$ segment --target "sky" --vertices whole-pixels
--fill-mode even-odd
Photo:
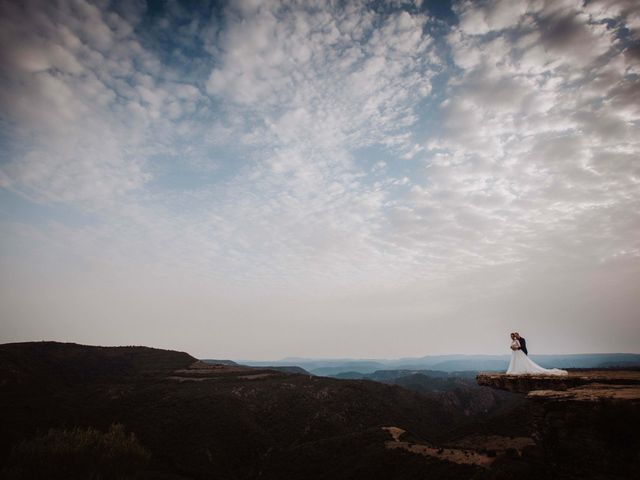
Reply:
[[[633,0],[359,1],[176,1],[0,0],[0,342],[54,340],[105,345],[143,345],[187,351],[201,358],[275,359],[285,357],[391,358],[451,353],[509,353],[509,332],[519,330],[535,353],[640,352],[640,3]]]

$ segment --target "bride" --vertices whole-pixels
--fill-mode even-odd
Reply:
[[[509,375],[520,375],[524,374],[535,375],[568,375],[567,371],[555,368],[553,369],[546,369],[533,362],[520,348],[520,343],[514,333],[510,334],[512,342],[511,344],[512,354],[508,369],[506,373]]]

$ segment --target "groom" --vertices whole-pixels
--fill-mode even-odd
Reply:
[[[528,351],[526,346],[526,342],[525,338],[521,337],[518,332],[515,332],[515,335],[520,344],[520,350],[521,350],[527,355],[528,355]]]

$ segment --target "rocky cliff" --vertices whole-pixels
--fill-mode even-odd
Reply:
[[[607,397],[607,393],[600,387],[605,386],[627,387],[633,390],[640,388],[640,369],[636,370],[573,370],[566,376],[530,375],[509,375],[501,373],[481,373],[477,375],[476,380],[479,385],[486,386],[518,393],[528,393],[548,390],[552,392],[562,391],[567,392],[579,387],[583,388],[595,388],[602,391],[599,397]],[[613,392],[618,388],[612,388]]]
[[[640,370],[630,371],[603,370],[599,371],[572,371],[565,377],[530,375],[513,376],[504,374],[482,373],[477,376],[477,382],[481,385],[523,394],[533,401],[535,433],[534,438],[542,453],[545,464],[553,469],[559,478],[635,478],[640,468]]]

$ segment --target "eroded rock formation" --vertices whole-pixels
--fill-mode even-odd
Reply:
[[[524,394],[533,401],[535,412],[535,439],[542,452],[545,464],[558,474],[558,478],[635,478],[640,468],[640,371],[606,371],[573,371],[566,377],[527,375],[514,376],[494,373],[481,374],[477,376],[477,384]]]

